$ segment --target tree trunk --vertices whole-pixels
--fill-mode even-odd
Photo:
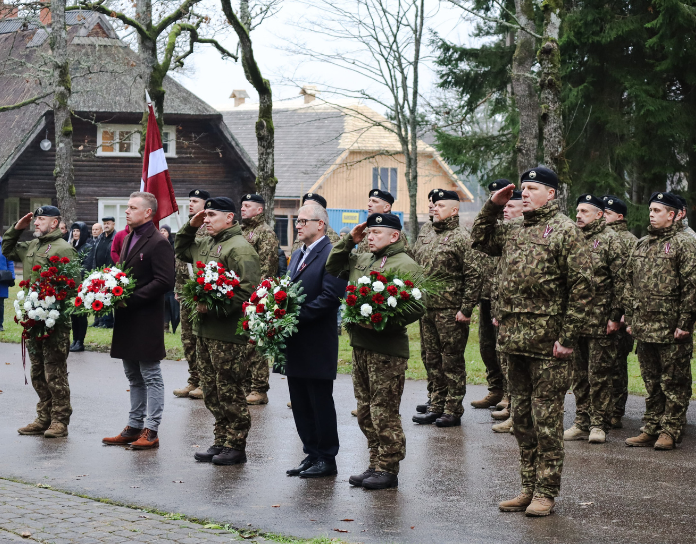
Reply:
[[[166,73],[159,64],[157,54],[157,44],[155,39],[138,34],[138,47],[141,66],[141,75],[144,85],[151,98],[160,130],[163,126],[163,108],[165,92],[163,88],[163,80]],[[136,18],[148,31],[152,31],[152,0],[136,0]],[[147,125],[148,112],[145,108],[141,122],[141,139],[140,152],[144,151],[144,147]],[[146,100],[143,95],[142,100]]]
[[[536,58],[536,47],[534,35],[519,29],[516,34],[516,47],[512,63],[512,84],[515,103],[518,110],[520,122],[518,139],[516,146],[518,176],[537,165],[537,152],[539,140],[539,100],[534,82],[534,77],[531,70]],[[516,17],[522,26],[531,32],[535,32],[533,0],[515,0]]]
[[[55,139],[56,149],[54,174],[58,205],[64,220],[68,226],[76,220],[76,195],[74,183],[73,160],[73,129],[69,104],[71,93],[71,79],[69,69],[67,45],[67,32],[65,14],[66,0],[51,0],[51,38],[50,43],[53,57],[54,97],[53,105],[54,113]]]
[[[424,23],[424,0],[420,0],[419,5],[417,5],[414,24],[414,57],[412,66],[413,74],[410,111],[408,120],[410,153],[404,158],[410,162],[410,167],[407,166],[407,184],[409,192],[410,236],[411,244],[415,243],[418,235],[417,193],[418,183],[418,110],[419,73],[420,53]],[[409,92],[406,87],[404,93]]]

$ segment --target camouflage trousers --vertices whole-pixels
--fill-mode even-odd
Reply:
[[[506,377],[502,369],[500,361],[496,350],[497,328],[492,324],[491,305],[491,301],[483,299],[479,303],[479,344],[481,357],[486,368],[486,375],[489,391],[507,391]]]
[[[431,394],[429,411],[437,413],[446,413],[461,417],[464,411],[462,403],[466,392],[466,372],[464,355],[469,333],[469,325],[457,322],[455,318],[458,309],[448,310],[428,310],[422,319],[423,328],[421,342],[425,345],[426,353],[426,369],[433,384]]]
[[[26,344],[31,364],[30,375],[32,384],[39,398],[37,405],[37,418],[39,422],[45,425],[56,422],[68,425],[72,411],[68,379],[67,358],[69,354],[70,340],[70,328],[58,326],[49,339],[42,341],[29,339]]]
[[[189,371],[189,375],[188,384],[198,388],[200,380],[197,365],[196,346],[197,338],[193,332],[189,310],[182,304],[180,307],[181,320],[180,324],[181,338],[185,358],[188,363]]]
[[[662,432],[669,434],[675,441],[679,439],[686,421],[686,415],[691,395],[692,374],[690,362],[694,345],[690,338],[687,343],[671,344],[663,344],[639,342],[637,352],[641,373],[647,392],[645,413],[643,417],[644,432],[651,435],[657,435]]]
[[[403,431],[399,409],[404,388],[408,359],[378,353],[355,347],[352,358],[353,363],[352,378],[357,404],[358,423],[367,440],[370,453],[370,468],[398,475],[400,461],[405,458],[406,448],[406,439]]]
[[[427,385],[427,396],[429,402],[431,398],[433,383],[426,362],[426,345],[423,340],[424,336],[423,327],[423,322],[422,318],[419,322],[419,328],[421,343],[420,341],[420,346],[421,360],[424,367],[426,371]]]
[[[563,429],[564,400],[570,381],[570,364],[566,361],[555,359],[545,359],[521,355],[506,354],[511,397],[511,407],[513,423],[513,431],[520,450],[520,469],[523,492],[550,497],[559,496],[564,456]]]
[[[616,339],[613,335],[599,338],[581,336],[573,355],[573,369],[572,387],[576,402],[576,414],[574,424],[585,431],[598,426],[607,433],[611,427],[612,382],[616,360]]]
[[[247,394],[253,391],[265,393],[270,389],[269,381],[270,377],[269,361],[263,356],[251,345],[248,354],[248,368],[244,384],[245,390]]]
[[[215,418],[214,437],[216,446],[224,446],[239,450],[245,450],[246,440],[251,424],[251,420],[247,405],[243,382],[247,369],[247,345],[197,337],[197,350],[200,385],[204,394],[205,405]]]
[[[613,389],[612,394],[612,400],[610,408],[610,416],[620,418],[624,416],[625,412],[625,408],[628,396],[628,357],[632,350],[634,342],[632,336],[628,334],[624,327],[616,333],[617,349],[617,353],[612,380]]]

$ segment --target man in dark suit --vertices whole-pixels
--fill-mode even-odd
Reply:
[[[168,240],[161,235],[152,220],[157,210],[157,200],[153,194],[144,192],[131,193],[126,212],[126,220],[131,231],[124,241],[118,264],[124,271],[130,269],[130,277],[136,282],[134,291],[127,301],[127,305],[120,304],[115,310],[115,320],[111,350],[111,357],[122,359],[125,373],[130,383],[131,409],[128,424],[120,435],[103,439],[103,443],[109,445],[129,445],[133,449],[151,449],[159,446],[158,429],[162,416],[164,401],[164,387],[159,361],[165,357],[164,332],[162,325],[164,318],[164,294],[174,289],[175,277],[174,250]]]
[[[326,210],[321,206],[307,205],[299,209],[297,221],[298,237],[304,244],[292,254],[289,268],[292,282],[301,281],[306,298],[300,310],[298,332],[286,341],[286,373],[296,427],[303,444],[303,449],[306,457],[297,468],[286,471],[289,476],[298,475],[302,478],[313,478],[337,475],[335,457],[339,449],[336,415],[333,397],[333,383],[336,377],[338,353],[338,337],[335,320],[340,298],[344,295],[347,282],[326,273],[325,265],[332,246],[327,236],[328,218]]]

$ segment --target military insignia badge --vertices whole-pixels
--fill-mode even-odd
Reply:
[[[663,194],[661,193],[657,195],[658,200],[659,199],[663,199]]]
[[[493,183],[492,185],[492,189],[493,187],[494,189],[497,188],[497,183]]]
[[[307,197],[312,197],[313,195],[313,193],[309,193],[308,192]]]
[[[608,200],[608,204],[611,205],[613,204],[613,200]]]
[[[377,196],[379,194],[377,190],[376,189],[373,193],[373,196]]]
[[[251,194],[247,194],[246,198],[249,199],[251,198]]]
[[[382,222],[382,218],[381,217],[377,217],[375,220],[376,223],[380,223]]]
[[[208,202],[206,205],[207,208],[210,208],[211,206],[211,202]]]
[[[195,192],[195,195],[199,195],[200,193],[199,189],[198,191],[197,189]]]
[[[587,201],[590,201],[591,199],[591,195],[587,195],[586,198]]]
[[[529,172],[529,176],[531,179],[535,179],[536,177],[536,172],[532,170],[532,171]]]
[[[543,237],[544,239],[548,237],[553,231],[553,228],[549,225],[547,225],[544,232]]]
[[[43,213],[43,209],[41,206],[39,209],[38,207],[37,213],[38,215],[42,215]]]
[[[445,194],[441,191],[438,193],[440,197],[443,197],[444,195]]]

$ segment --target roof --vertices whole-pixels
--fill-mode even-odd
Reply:
[[[276,198],[287,198],[296,199],[309,190],[332,169],[341,156],[350,151],[366,151],[375,153],[402,154],[402,148],[390,121],[366,105],[351,101],[333,104],[316,99],[308,104],[300,103],[273,103],[273,122],[275,130],[275,174],[279,181],[276,190]],[[257,161],[257,147],[255,131],[255,123],[258,117],[258,104],[248,103],[229,109],[221,109],[224,120],[250,154],[253,160]],[[419,139],[418,152],[433,156],[446,173],[465,195],[474,198],[433,147]]]

